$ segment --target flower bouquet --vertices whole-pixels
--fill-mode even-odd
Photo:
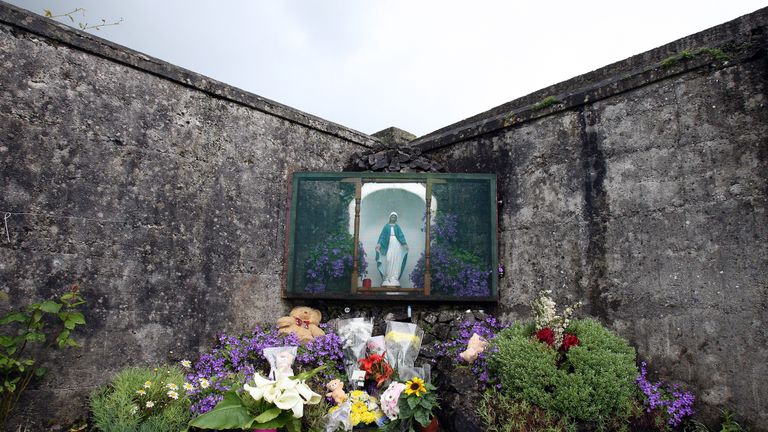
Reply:
[[[405,366],[412,366],[418,356],[424,334],[423,330],[414,324],[392,321],[387,322],[387,329],[385,337],[386,355],[386,359],[389,364],[394,366],[398,371]]]
[[[373,320],[364,318],[351,318],[353,319],[340,320],[337,325],[338,327],[338,334],[343,342],[343,351],[345,359],[345,364],[352,389],[362,385],[358,380],[358,376],[355,372],[359,370],[358,366],[361,359],[365,358],[367,344],[373,330]]]
[[[219,430],[236,429],[268,429],[285,428],[290,432],[299,432],[301,428],[300,418],[303,417],[304,404],[316,404],[320,402],[321,396],[310,389],[304,381],[319,372],[326,367],[320,367],[293,377],[278,373],[277,380],[269,380],[258,373],[254,374],[253,385],[247,383],[243,385],[242,391],[230,390],[224,394],[224,399],[215,406],[213,410],[199,416],[191,421],[190,425],[198,428]]]
[[[373,427],[378,428],[384,426],[387,417],[378,405],[378,400],[374,397],[361,390],[355,390],[349,393],[349,397],[345,402],[330,409],[326,419],[325,432],[334,432],[339,430],[348,431],[357,428]]]
[[[383,354],[372,354],[365,358],[360,360],[359,361],[360,369],[366,372],[365,379],[367,380],[371,380],[375,381],[377,387],[379,388],[392,377],[394,371],[387,361],[385,359]]]

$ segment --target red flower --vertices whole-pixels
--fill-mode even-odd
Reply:
[[[363,359],[359,360],[359,362],[361,369],[366,372],[366,379],[374,379],[379,387],[392,376],[393,372],[394,372],[390,365],[384,360],[384,354],[373,354]]]
[[[555,336],[553,331],[549,327],[545,327],[536,332],[536,338],[541,342],[543,342],[551,346],[554,346],[555,340]]]
[[[571,348],[571,347],[580,345],[580,341],[577,336],[576,336],[572,334],[565,334],[563,340],[563,342],[560,348],[561,351],[566,352]]]

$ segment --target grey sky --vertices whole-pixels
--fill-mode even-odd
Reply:
[[[58,14],[81,6],[87,10],[87,22],[124,19],[120,25],[91,32],[117,43],[368,134],[395,125],[419,136],[539,89],[765,7],[766,0],[724,0],[623,2],[619,1],[511,1],[391,0],[256,1],[140,0],[10,0],[14,4],[40,14],[45,7]]]

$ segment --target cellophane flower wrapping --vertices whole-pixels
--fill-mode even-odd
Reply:
[[[404,366],[398,370],[398,374],[401,380],[410,380],[416,377],[420,378],[426,382],[431,382],[431,365],[427,363],[420,366]]]
[[[277,379],[280,375],[284,375],[290,377],[295,375],[292,368],[294,360],[296,359],[298,347],[296,346],[281,346],[279,347],[263,348],[263,354],[270,365],[270,372],[268,376],[271,379]]]
[[[385,337],[386,357],[387,362],[394,367],[399,375],[401,369],[406,366],[413,366],[418,356],[423,338],[424,332],[415,324],[392,321],[388,321]]]
[[[384,336],[377,336],[369,338],[367,345],[367,355],[379,354],[380,355],[384,353],[386,349],[385,340]]]
[[[353,378],[353,371],[359,369],[359,360],[363,359],[366,355],[367,343],[371,336],[373,329],[373,318],[352,318],[338,321],[337,328],[337,332],[343,343],[342,348],[344,355],[344,362],[352,388],[356,387]]]

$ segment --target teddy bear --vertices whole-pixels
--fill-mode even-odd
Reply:
[[[469,338],[467,349],[459,354],[462,359],[468,363],[473,363],[477,358],[480,353],[484,352],[488,344],[486,340],[476,333],[474,333],[470,339]]]
[[[326,389],[330,391],[324,396],[332,398],[337,405],[343,403],[347,399],[347,395],[344,391],[343,387],[344,387],[343,383],[339,379],[335,379],[326,384]]]
[[[320,311],[306,306],[300,306],[292,309],[289,315],[278,319],[277,324],[279,328],[279,333],[284,334],[296,333],[300,342],[304,344],[316,337],[326,334],[319,326],[322,316]]]

